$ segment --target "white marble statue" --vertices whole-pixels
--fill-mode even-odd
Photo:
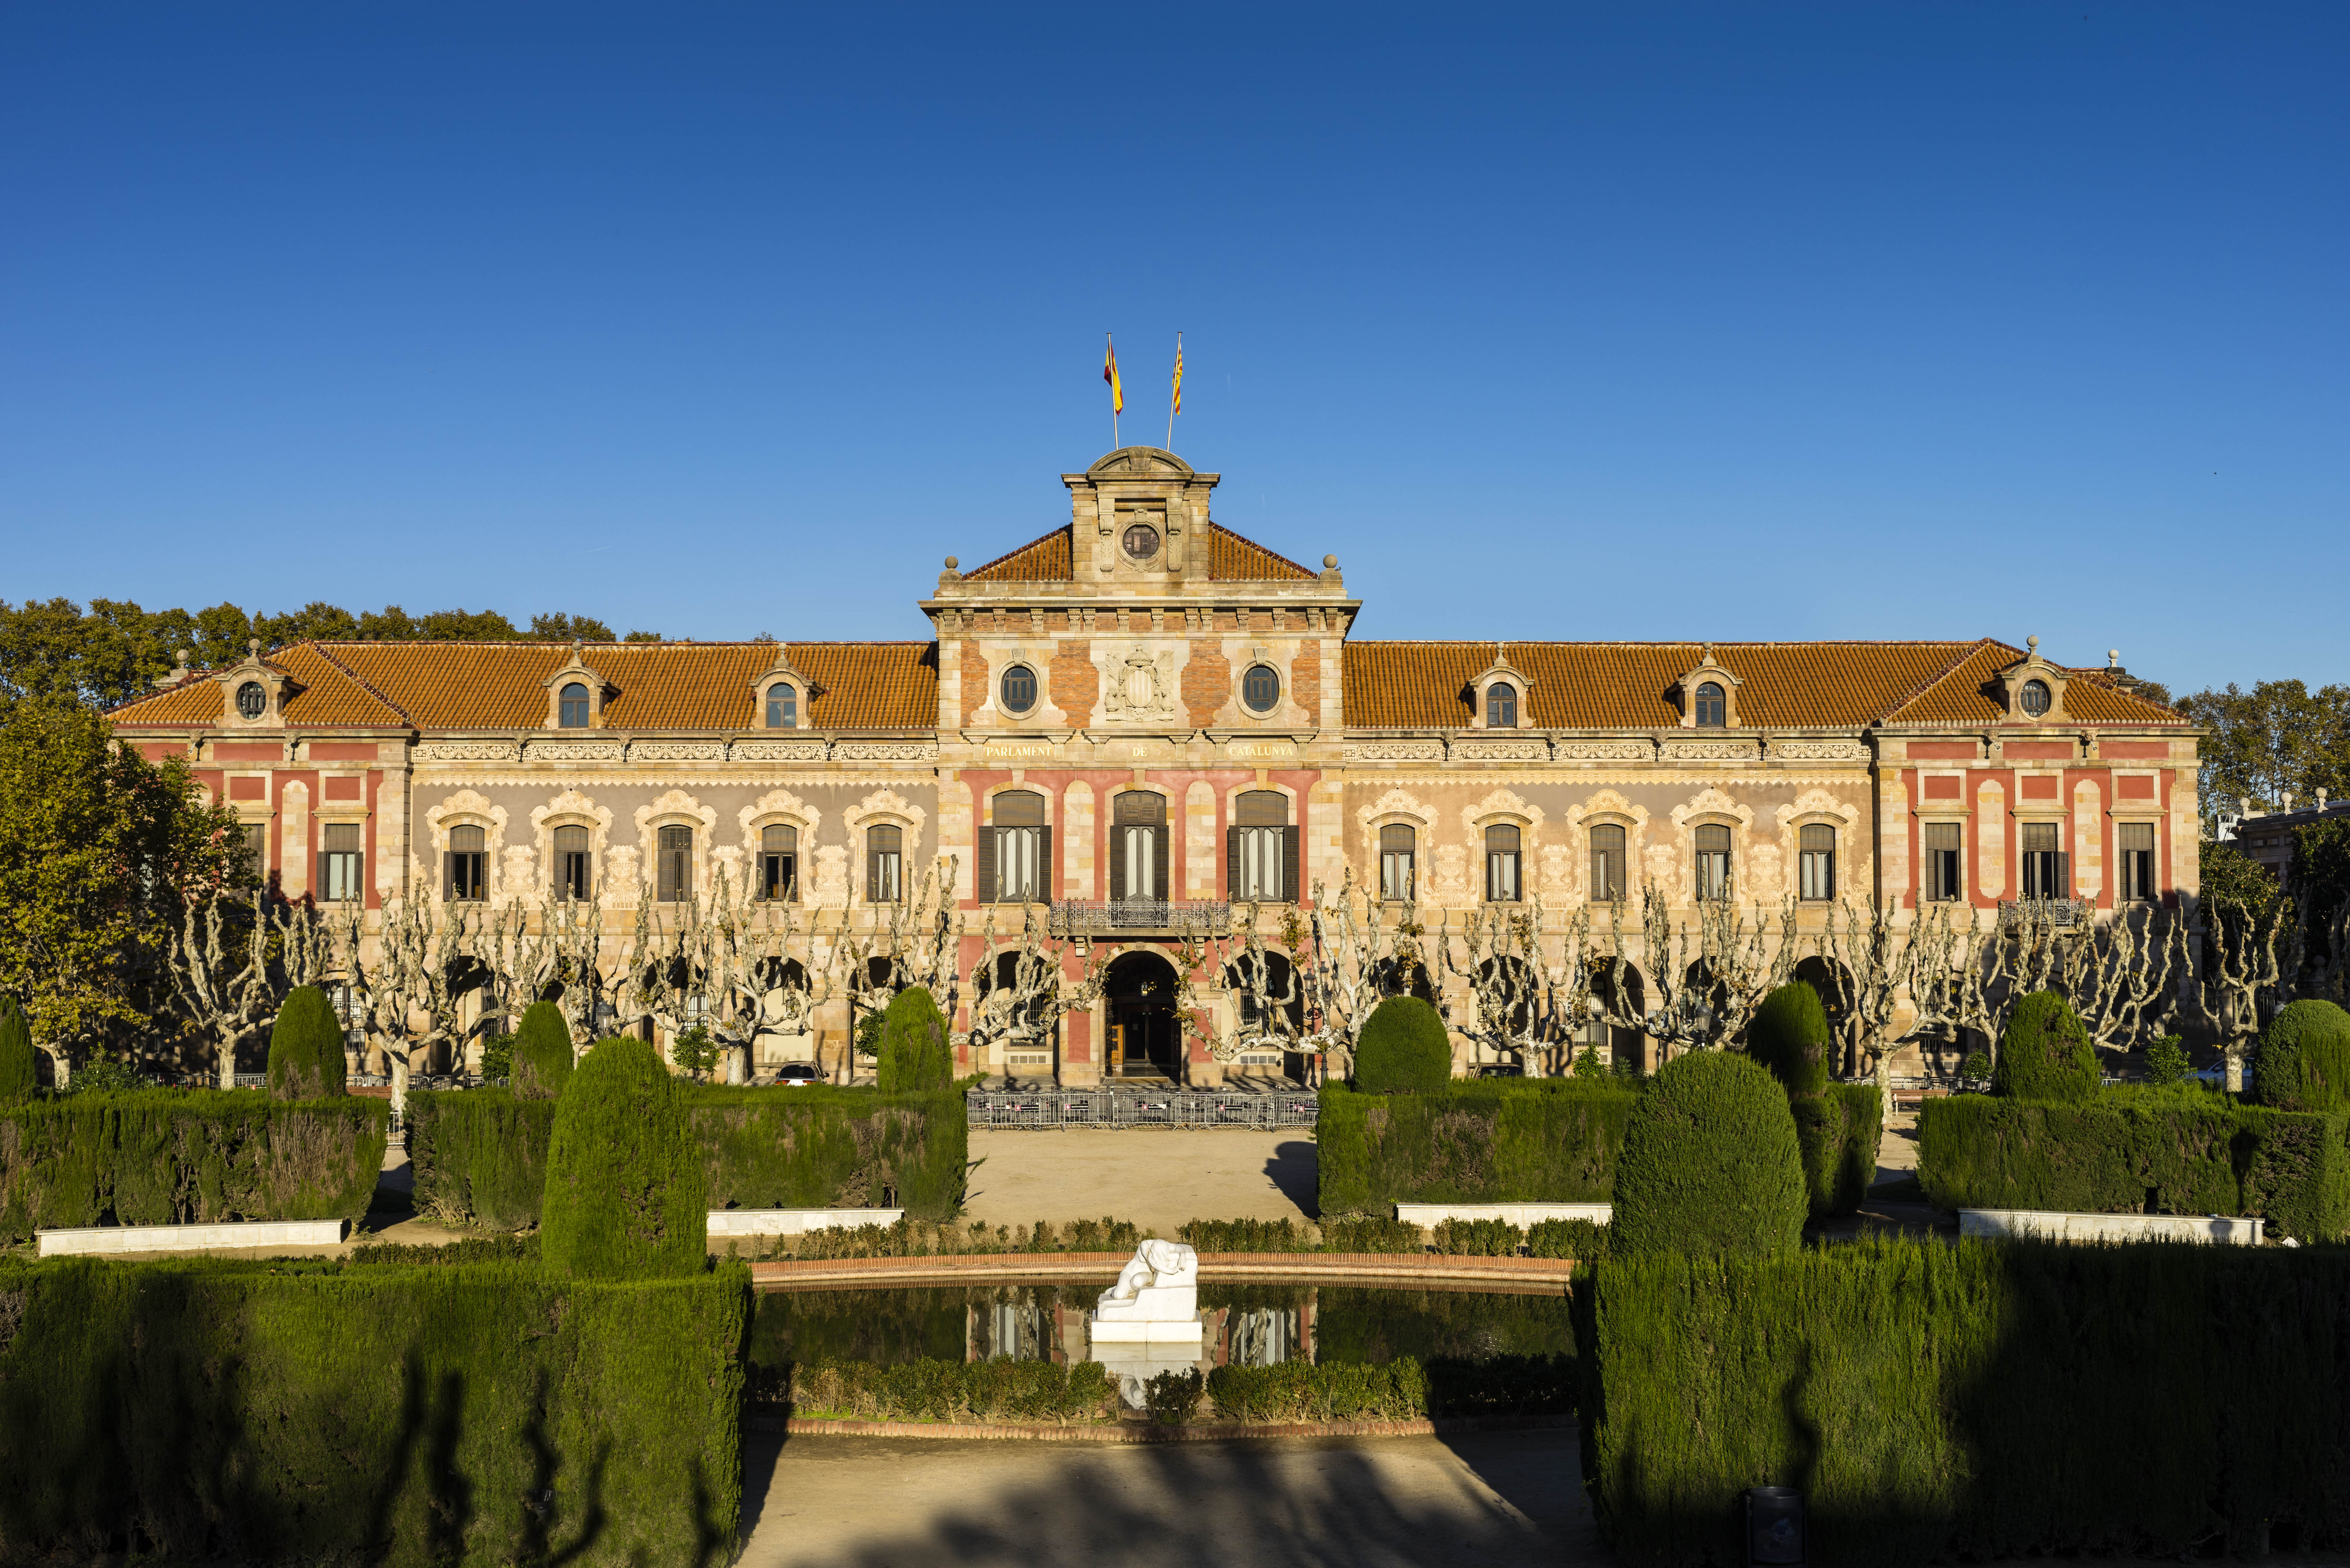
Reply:
[[[1134,1258],[1122,1269],[1117,1283],[1099,1296],[1094,1316],[1096,1323],[1188,1323],[1196,1320],[1199,1269],[1197,1251],[1186,1244],[1153,1239],[1141,1242]]]

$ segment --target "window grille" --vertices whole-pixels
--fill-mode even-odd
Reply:
[[[1506,681],[1496,681],[1488,687],[1486,704],[1486,724],[1489,729],[1513,729],[1517,727],[1517,691],[1513,685]]]
[[[447,896],[455,900],[478,901],[486,898],[486,855],[485,830],[477,826],[464,825],[451,829]]]
[[[663,902],[687,902],[692,898],[692,829],[680,825],[660,826],[657,835],[657,898]]]
[[[759,897],[775,901],[795,901],[796,894],[797,827],[790,825],[770,825],[762,829]]]
[[[1278,673],[1268,665],[1258,664],[1250,668],[1243,677],[1242,695],[1243,703],[1252,712],[1262,714],[1271,712],[1279,701],[1281,686]]]
[[[1406,825],[1390,825],[1380,828],[1381,898],[1388,901],[1409,902],[1414,898],[1415,828]]]
[[[902,897],[902,830],[895,826],[882,825],[868,829],[868,895],[869,902],[887,903],[899,901]]]
[[[1724,727],[1726,723],[1726,704],[1724,690],[1719,683],[1710,680],[1701,683],[1697,690],[1695,724],[1700,727]]]
[[[559,727],[567,729],[585,729],[589,725],[589,694],[586,684],[575,681],[564,685],[559,695]]]
[[[1035,706],[1037,699],[1037,681],[1034,670],[1024,665],[1014,665],[1005,670],[1001,682],[1002,704],[1007,712],[1015,715],[1025,714]]]
[[[1963,898],[1961,855],[1963,827],[1960,823],[1926,823],[1924,831],[1925,875],[1925,893],[1929,901],[1953,901]]]
[[[2052,707],[2052,691],[2046,683],[2037,679],[2026,681],[2021,692],[2020,706],[2026,715],[2034,718],[2044,716]]]
[[[1731,878],[1731,836],[1729,827],[1720,825],[1701,825],[1695,829],[1695,896],[1700,899],[1719,899],[1729,897]]]
[[[1835,897],[1835,833],[1832,826],[1819,823],[1802,826],[1799,836],[1799,867],[1800,898],[1806,900],[1830,900]]]
[[[322,836],[322,863],[320,881],[323,898],[331,902],[348,902],[362,898],[362,825],[332,823],[324,826]]]
[[[1492,825],[1485,829],[1486,871],[1486,897],[1489,901],[1515,902],[1521,898],[1521,835],[1518,826],[1507,825]]]

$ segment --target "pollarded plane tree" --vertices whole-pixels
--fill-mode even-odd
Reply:
[[[1620,898],[1612,904],[1608,951],[1598,961],[1610,983],[1592,988],[1599,1022],[1644,1033],[1659,1044],[1661,1054],[1720,1048],[1742,1032],[1764,997],[1791,976],[1798,955],[1794,903],[1784,902],[1776,921],[1757,903],[1752,926],[1730,896],[1699,900],[1694,918],[1676,924],[1662,889],[1651,880],[1644,885],[1639,938],[1659,1005],[1647,1012],[1632,1012],[1622,1004],[1632,992],[1627,971],[1633,967],[1626,950],[1628,911]]]
[[[2272,890],[2257,905],[2216,899],[2202,903],[2202,966],[2194,992],[2196,1012],[2211,1027],[2222,1052],[2226,1088],[2233,1094],[2243,1091],[2243,1061],[2259,1032],[2293,995],[2299,976],[2293,972],[2300,941],[2295,901],[2281,888]]]
[[[1961,926],[1945,903],[1919,913],[1911,928],[1908,993],[1918,1017],[1912,1028],[1970,1032],[1984,1038],[1993,1062],[2013,1009],[2026,995],[2053,990],[2066,997],[2095,1044],[2124,1051],[2144,1043],[2178,1006],[2182,986],[2193,974],[2186,921],[2174,912],[2157,909],[2124,909],[2105,921],[2077,919],[2069,909],[2042,901],[2026,901],[1991,918],[1970,907]],[[2243,1035],[2247,1045],[2256,1024]]]
[[[167,967],[178,1011],[203,1033],[213,1048],[219,1087],[234,1088],[236,1049],[274,1020],[286,994],[296,986],[315,983],[328,965],[329,932],[311,905],[292,902],[256,888],[246,901],[224,890],[184,903],[168,936]]]
[[[1426,991],[1442,1014],[1447,1005],[1428,970],[1420,945],[1423,933],[1413,905],[1406,902],[1389,912],[1365,889],[1357,888],[1353,869],[1348,867],[1335,898],[1317,881],[1313,909],[1303,930],[1304,942],[1292,950],[1292,961],[1301,976],[1304,1027],[1298,1038],[1299,1050],[1339,1059],[1329,1067],[1342,1077],[1350,1075],[1352,1053],[1360,1029],[1378,1002],[1392,994]]]
[[[1306,1041],[1304,969],[1295,955],[1305,938],[1305,926],[1293,908],[1282,910],[1282,952],[1274,951],[1266,942],[1261,905],[1252,902],[1232,908],[1231,939],[1214,957],[1232,1009],[1232,1027],[1219,1032],[1208,1047],[1217,1061],[1229,1064],[1249,1054],[1309,1054],[1315,1048]]]
[[[342,972],[367,1033],[382,1041],[392,1081],[394,1107],[402,1109],[413,1070],[443,1045],[459,1058],[471,1040],[495,1025],[497,1016],[478,1004],[493,971],[483,955],[482,911],[461,901],[393,897],[383,903],[373,963],[363,961],[364,914],[355,904],[336,929]]]
[[[728,1012],[743,1052],[743,1076],[747,1078],[758,1056],[757,1043],[765,1036],[790,1037],[812,1032],[815,1012],[833,997],[837,984],[831,967],[818,961],[814,918],[805,934],[800,930],[795,907],[778,901],[757,900],[735,934],[726,978],[733,998]]]
[[[1463,957],[1457,960],[1449,910],[1440,919],[1434,944],[1445,972],[1461,982],[1471,1000],[1468,1016],[1453,1025],[1481,1052],[1490,1052],[1496,1060],[1514,1060],[1528,1076],[1548,1075],[1557,1064],[1549,1060],[1568,1033],[1559,1006],[1575,995],[1571,983],[1564,998],[1559,991],[1563,977],[1544,962],[1541,941],[1544,910],[1538,896],[1524,909],[1490,902],[1465,916],[1459,940]]]
[[[1021,931],[1007,948],[996,931],[993,907],[983,923],[980,954],[970,974],[972,999],[964,1043],[975,1068],[999,1045],[1052,1050],[1062,1021],[1071,1012],[1089,1008],[1102,996],[1107,964],[1087,936],[1055,933],[1033,906],[1023,906]],[[1066,961],[1074,954],[1079,976],[1073,984],[1066,978]]]
[[[830,950],[831,961],[837,966],[841,989],[850,1003],[852,1019],[884,1011],[899,993],[916,985],[930,991],[946,1016],[951,1017],[959,1001],[959,978],[955,961],[965,924],[953,895],[960,857],[947,856],[926,869],[910,898],[861,905],[844,910],[842,923]],[[871,923],[859,930],[850,918],[857,907],[875,911]]]

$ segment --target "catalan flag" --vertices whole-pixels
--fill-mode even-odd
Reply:
[[[1179,332],[1178,348],[1174,363],[1172,395],[1170,408],[1170,419],[1181,412],[1181,389],[1183,374],[1183,362],[1181,337]]]
[[[1113,343],[1106,333],[1106,355],[1103,378],[1109,387],[1112,394],[1114,415],[1122,414],[1123,409],[1122,385],[1116,361]]]

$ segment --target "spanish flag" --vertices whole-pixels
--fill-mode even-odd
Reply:
[[[1122,414],[1123,409],[1122,383],[1118,370],[1113,344],[1106,333],[1106,355],[1103,378],[1111,389],[1114,414]]]

